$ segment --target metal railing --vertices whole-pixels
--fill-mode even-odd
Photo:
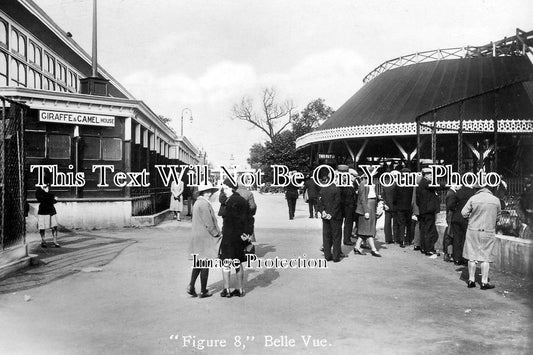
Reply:
[[[144,216],[153,215],[169,208],[170,204],[170,199],[171,193],[169,188],[161,187],[163,188],[148,188],[132,190],[131,194],[132,200],[132,216]]]
[[[24,172],[24,118],[26,114],[26,106],[0,96],[0,114],[2,120],[0,126],[0,206],[1,213],[0,222],[0,251],[15,246],[25,244],[25,214],[26,200]]]
[[[499,41],[490,43],[482,46],[471,46],[439,49],[420,52],[398,57],[387,61],[377,67],[364,77],[363,84],[368,82],[383,72],[396,68],[414,64],[441,60],[490,56],[494,57],[501,56],[522,56],[531,51],[533,31],[527,32],[517,29],[516,35]]]

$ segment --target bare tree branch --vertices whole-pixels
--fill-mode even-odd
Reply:
[[[295,107],[292,101],[288,100],[281,103],[277,103],[277,91],[273,88],[264,88],[262,91],[261,114],[256,114],[253,107],[253,99],[243,96],[239,104],[235,104],[232,108],[232,118],[245,121],[262,130],[272,142],[275,136],[284,130],[291,122],[292,111]]]

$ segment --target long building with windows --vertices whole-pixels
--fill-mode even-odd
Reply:
[[[138,100],[104,69],[99,66],[94,76],[91,56],[87,53],[41,9],[32,0],[12,0],[0,2],[0,98],[4,98],[2,111],[7,112],[10,101],[24,104],[24,181],[30,206],[27,227],[35,229],[36,202],[34,198],[37,170],[31,170],[31,165],[56,165],[60,174],[52,174],[56,183],[83,172],[85,183],[81,186],[52,186],[60,201],[57,205],[60,224],[67,228],[102,228],[112,226],[127,226],[132,224],[132,217],[157,214],[168,208],[169,190],[158,177],[155,165],[180,164],[198,164],[205,159],[205,154],[188,139],[178,135],[171,129],[142,101]],[[109,186],[98,186],[99,171],[92,168],[97,165],[111,165],[115,172],[140,172],[145,168],[150,187],[115,186],[110,169]]]

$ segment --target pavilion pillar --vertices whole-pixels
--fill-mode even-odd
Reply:
[[[457,150],[458,150],[457,157],[457,170],[459,174],[463,174],[463,110],[464,102],[462,101],[461,100],[460,107],[459,124]]]
[[[431,159],[433,164],[436,164],[437,157],[436,156],[437,134],[436,136],[436,111],[434,111],[433,114],[433,122],[431,134]]]
[[[497,110],[498,100],[498,92],[495,92],[495,108],[493,124],[494,124],[494,158],[493,167],[492,171],[497,172],[498,166],[498,114]]]
[[[421,150],[421,146],[420,127],[420,117],[416,117],[416,131],[417,149],[416,147],[418,157],[417,162],[417,171],[420,171],[421,169],[421,164],[420,160],[421,156],[420,152]]]

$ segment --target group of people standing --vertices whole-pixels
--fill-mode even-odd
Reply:
[[[377,208],[378,197],[374,185],[368,184],[367,177],[359,174],[354,170],[345,165],[339,165],[336,170],[340,173],[348,173],[351,177],[349,186],[338,187],[333,183],[319,189],[316,206],[316,215],[322,217],[323,231],[323,247],[324,257],[329,261],[338,262],[345,256],[342,252],[341,243],[350,246],[354,246],[354,253],[360,255],[366,255],[362,248],[362,243],[366,242],[371,250],[371,254],[376,257],[382,257],[375,245],[374,240],[376,234]],[[309,177],[304,184],[304,193],[311,190],[313,185]],[[325,185],[332,178],[329,173],[321,176],[321,184]],[[309,199],[310,218],[313,218],[312,207],[313,201]],[[351,238],[357,238],[354,243]]]
[[[212,259],[231,260],[238,259],[241,263],[235,269],[237,288],[230,290],[230,277],[231,267],[227,266],[222,269],[224,287],[220,295],[227,298],[235,296],[243,297],[245,293],[244,285],[245,275],[243,264],[246,260],[246,254],[253,251],[249,248],[255,240],[254,227],[254,217],[257,207],[254,200],[253,193],[242,186],[235,185],[230,179],[224,179],[219,195],[220,207],[218,214],[223,220],[222,230],[218,225],[217,218],[210,200],[212,196],[218,189],[209,184],[199,186],[197,191],[198,197],[193,207],[192,220],[192,235],[189,250],[189,254],[197,254],[199,259]],[[190,296],[203,298],[211,296],[207,288],[209,268],[194,267],[192,271],[190,283],[187,287],[187,292]],[[198,295],[194,287],[199,274],[201,279],[201,291]]]
[[[436,226],[436,217],[440,210],[441,203],[438,192],[444,189],[444,185],[432,186],[432,169],[424,168],[416,177],[416,186],[399,186],[395,184],[383,188],[381,196],[377,194],[374,185],[370,185],[365,174],[360,174],[344,165],[338,165],[337,172],[349,172],[352,178],[352,186],[338,187],[334,184],[320,188],[309,176],[303,185],[309,207],[309,218],[321,217],[323,225],[323,250],[326,260],[338,262],[344,257],[340,244],[354,246],[354,255],[365,255],[361,243],[367,242],[373,256],[381,256],[375,245],[376,221],[383,209],[385,217],[384,226],[385,244],[398,244],[402,249],[412,244],[414,250],[433,258],[439,257],[435,245],[439,238]],[[481,268],[481,289],[489,289],[495,287],[488,282],[489,263],[494,259],[492,253],[495,241],[495,231],[497,219],[500,215],[503,204],[488,187],[479,185],[474,187],[462,186],[450,186],[446,195],[447,226],[443,240],[444,260],[460,265],[468,265],[469,275],[468,287],[475,287],[475,275],[478,262]],[[392,175],[411,173],[410,169],[404,167],[391,171]],[[325,182],[330,180],[330,175],[322,177],[321,181]],[[357,238],[354,244],[351,238]]]

